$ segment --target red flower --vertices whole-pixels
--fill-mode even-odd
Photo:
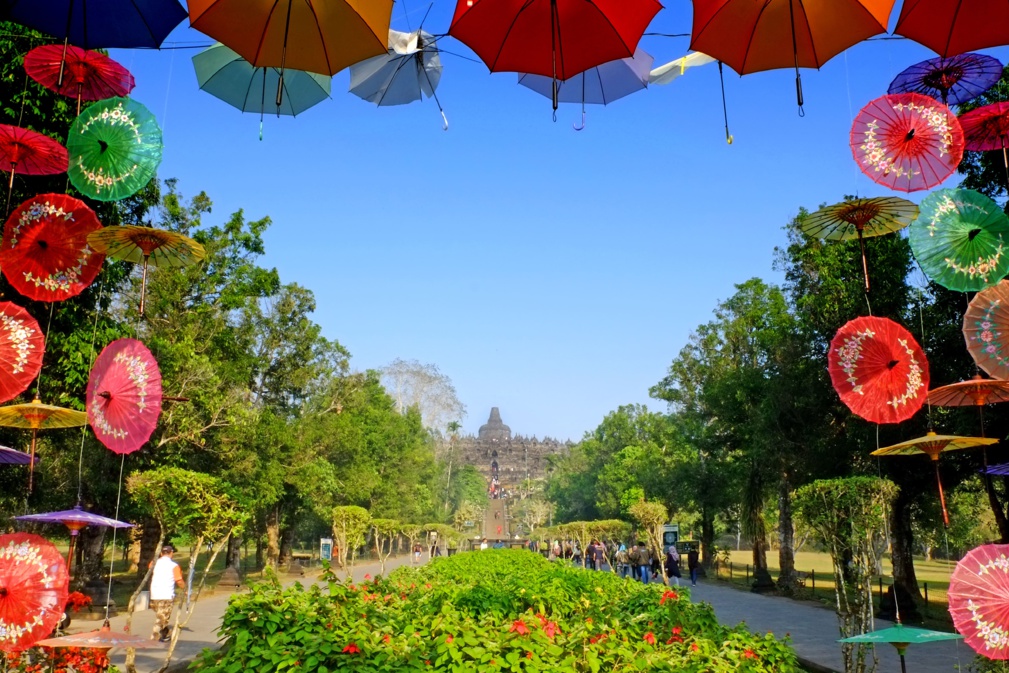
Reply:
[[[453,635],[449,634],[446,639],[446,643],[451,644],[454,640],[454,639]]]
[[[758,659],[758,656],[754,653],[752,649],[746,649],[743,653],[743,658],[752,659]]]
[[[543,629],[548,638],[553,639],[556,634],[560,632],[558,625],[555,622],[549,621],[544,624]]]
[[[678,600],[678,595],[675,591],[667,590],[663,594],[660,600],[660,605],[664,605],[667,600]]]
[[[391,639],[391,637],[388,633],[383,636],[383,640],[386,644],[390,643]]]
[[[69,594],[65,606],[67,609],[71,609],[76,612],[82,608],[92,604],[92,599],[88,596],[80,592],[75,591]]]
[[[529,659],[533,659],[534,654],[530,651],[527,651],[526,654],[526,658]]]
[[[514,621],[509,630],[509,632],[516,632],[520,635],[526,635],[530,633],[530,631],[528,627],[523,620],[519,619]]]
[[[655,645],[656,640],[654,635],[651,631],[645,634],[643,640],[651,645]]]
[[[692,643],[690,649],[695,652],[699,650],[697,643]]]
[[[370,574],[366,574],[365,573],[364,580],[371,580],[371,576]]]
[[[680,635],[682,631],[682,627],[678,625],[672,628],[672,634],[675,635]]]
[[[351,643],[344,647],[342,651],[343,653],[354,654],[362,652],[360,649],[355,643]]]

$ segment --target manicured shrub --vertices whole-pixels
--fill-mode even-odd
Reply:
[[[223,621],[224,648],[206,652],[193,668],[208,673],[238,673],[246,670],[363,673],[422,671],[537,671],[541,672],[654,671],[693,673],[788,673],[799,670],[790,647],[771,636],[757,636],[740,627],[720,626],[708,605],[690,603],[687,596],[659,585],[645,585],[610,574],[569,567],[520,549],[465,553],[438,559],[421,568],[400,568],[387,577],[355,584],[327,576],[327,585],[282,589],[274,579],[232,599]]]

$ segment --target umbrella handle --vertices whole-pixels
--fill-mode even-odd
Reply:
[[[581,126],[579,126],[575,123],[572,124],[573,129],[576,131],[581,131],[585,129],[586,125],[586,114],[584,110],[582,111]]]
[[[443,126],[442,124],[443,131],[448,131],[449,129],[449,123],[447,117],[442,109],[440,111],[443,122]]]

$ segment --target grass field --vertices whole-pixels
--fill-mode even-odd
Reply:
[[[922,606],[926,625],[949,628],[951,623],[947,607],[947,594],[950,576],[955,566],[955,562],[939,561],[927,561],[915,559],[915,570],[919,586],[928,597],[928,603]],[[833,571],[829,555],[821,552],[802,551],[797,553],[795,561],[797,571],[808,574],[805,588],[799,593],[800,597],[821,602],[829,606],[834,606]],[[731,551],[731,579],[729,567],[721,566],[718,573],[719,579],[734,582],[742,587],[752,580],[751,562],[753,557],[750,551]],[[882,591],[886,592],[892,582],[890,561],[886,558],[883,563]],[[768,553],[769,573],[776,579],[778,574],[778,558],[776,551]],[[874,582],[874,595],[877,606],[880,592],[879,577]]]

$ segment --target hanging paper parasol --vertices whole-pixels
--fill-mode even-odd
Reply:
[[[0,170],[10,172],[7,197],[4,214],[9,212],[14,177],[15,173],[27,175],[54,175],[68,171],[68,152],[61,144],[45,135],[19,127],[0,124]]]
[[[472,49],[492,72],[512,72],[533,74],[551,78],[554,85],[589,69],[611,61],[633,56],[639,41],[648,25],[662,6],[657,0],[625,0],[619,3],[590,0],[572,2],[563,0],[530,0],[520,3],[509,0],[458,0],[449,33]],[[555,111],[558,103],[556,90],[552,95]]]
[[[129,98],[111,98],[91,105],[75,120],[71,128],[67,146],[69,154],[69,175],[71,183],[84,195],[100,201],[113,201],[126,198],[141,190],[154,176],[162,158],[162,134],[152,114],[141,104]]]
[[[388,52],[350,66],[350,92],[362,99],[380,106],[398,106],[421,100],[423,94],[435,100],[443,119],[443,129],[448,130],[448,122],[436,92],[442,73],[442,63],[435,39],[432,35],[422,30],[407,33],[394,30],[389,30]]]
[[[27,389],[41,369],[44,351],[44,336],[34,318],[23,308],[10,302],[0,302],[0,402],[9,401]]]
[[[897,191],[911,192],[935,187],[954,173],[962,157],[964,146],[963,134],[958,120],[948,108],[932,98],[918,94],[887,94],[872,101],[860,110],[854,121],[850,135],[850,144],[853,155],[863,172],[874,181]]]
[[[741,75],[780,68],[795,68],[797,100],[801,112],[803,101],[799,68],[819,68],[842,51],[872,36],[886,32],[888,19],[895,0],[765,0],[757,3],[752,0],[693,0],[693,21],[690,48],[709,55],[728,65]]]
[[[79,502],[73,509],[61,511],[32,514],[15,517],[16,521],[30,522],[53,523],[61,524],[67,527],[71,535],[66,558],[67,574],[71,575],[76,539],[80,530],[89,526],[108,527],[120,529],[132,527],[132,524],[120,521],[89,512],[83,510]]]
[[[37,642],[37,646],[53,648],[67,648],[106,649],[121,647],[137,649],[156,649],[163,648],[165,644],[156,640],[126,633],[114,632],[107,625],[97,630],[81,633],[45,639]]]
[[[182,267],[194,264],[205,257],[205,249],[201,244],[190,238],[176,232],[139,226],[112,226],[93,231],[88,237],[88,244],[97,251],[106,255],[129,262],[143,264],[140,309],[141,315],[144,311],[145,293],[148,265],[158,268]]]
[[[983,406],[987,404],[1009,402],[1009,381],[994,379],[986,379],[978,375],[969,380],[955,383],[930,390],[928,394],[928,404],[939,407],[946,407]]]
[[[879,197],[875,198],[859,198],[824,207],[804,219],[799,228],[809,236],[832,240],[859,240],[866,291],[870,290],[864,243],[864,238],[874,237],[896,232],[905,227],[918,215],[918,206],[908,200],[897,197]]]
[[[905,656],[908,647],[913,644],[924,644],[941,641],[963,639],[961,635],[954,633],[949,633],[904,626],[898,622],[892,627],[837,640],[842,643],[888,643],[894,646],[900,658],[902,672],[906,672]]]
[[[929,369],[926,357],[911,333],[898,324],[886,318],[874,317],[860,317],[845,324],[836,334],[831,342],[828,357],[828,368],[834,388],[851,411],[864,419],[877,423],[898,423],[914,415],[926,400],[929,377]]]
[[[1009,142],[1009,103],[1003,102],[996,102],[964,113],[959,119],[965,136],[965,149],[973,151],[1001,151],[1003,155],[1004,167],[1006,172],[1007,186],[1009,186],[1009,158],[1007,154],[1006,147]]]
[[[925,436],[879,449],[869,454],[875,456],[908,455],[925,454],[932,460],[935,470],[944,522],[948,528],[949,520],[938,465],[940,454],[949,451],[986,446],[997,443],[999,440],[980,437],[967,437],[943,435],[930,431]]]
[[[156,360],[143,343],[134,339],[119,339],[106,346],[96,360],[90,374],[87,391],[88,420],[97,438],[108,448],[117,454],[129,454],[139,449],[150,437],[156,426],[162,403],[162,379]]]
[[[0,465],[28,465],[33,462],[32,457],[28,454],[18,450],[0,445]]]
[[[582,103],[582,124],[584,128],[586,104],[607,105],[614,101],[647,88],[654,58],[639,47],[632,57],[609,62],[587,70],[557,84],[557,101],[563,103]],[[549,98],[553,95],[553,79],[544,76],[528,74],[520,74],[518,78],[519,84]]]
[[[68,577],[65,564],[57,549],[42,537],[25,533],[0,535],[0,652],[21,652],[50,634],[62,619],[68,594]]]
[[[1009,545],[988,544],[974,548],[959,561],[951,576],[948,592],[949,609],[955,629],[963,635],[967,644],[979,654],[990,659],[1000,660],[1009,659],[1009,556]]]
[[[77,100],[77,114],[80,115],[81,101],[95,101],[129,94],[135,86],[135,79],[129,71],[113,59],[97,51],[87,51],[74,46],[67,46],[65,53],[62,45],[44,45],[31,50],[24,56],[24,66],[27,73],[32,79],[48,89]]]
[[[902,71],[891,83],[888,90],[888,94],[917,93],[939,100],[945,105],[958,105],[971,100],[982,94],[997,83],[1001,76],[1003,67],[997,59],[983,54],[967,53],[950,57],[929,59],[915,64]]]
[[[385,53],[393,0],[273,0],[266,2],[250,2],[246,0],[189,0],[190,26],[230,47],[254,66],[280,68],[275,101],[278,106],[282,104],[284,80],[288,69],[331,75],[365,59]]]
[[[943,57],[947,57],[981,49],[1009,44],[1009,6],[1001,2],[989,2],[979,3],[966,0],[905,0],[895,28],[894,33],[918,42]]]
[[[32,431],[30,454],[32,461],[32,467],[29,474],[29,493],[32,487],[33,473],[38,430],[43,429],[81,427],[87,423],[87,413],[56,406],[42,404],[37,396],[31,403],[4,406],[0,408],[0,426],[27,429]]]
[[[946,189],[931,193],[920,203],[920,214],[909,228],[909,241],[913,254],[924,272],[931,280],[953,291],[978,291],[998,281],[1009,273],[1009,257],[1005,248],[1009,238],[1009,219],[995,202],[980,193],[966,189]]]
[[[968,350],[978,366],[992,377],[1009,380],[1009,342],[1007,342],[1009,323],[1009,281],[1003,280],[997,284],[980,292],[970,301],[963,320],[963,332]]]
[[[22,203],[7,220],[0,249],[0,269],[14,288],[22,295],[38,301],[61,301],[79,294],[96,278],[101,268],[104,256],[94,251],[87,243],[87,235],[101,227],[94,213],[80,200],[62,194],[42,194]]]

